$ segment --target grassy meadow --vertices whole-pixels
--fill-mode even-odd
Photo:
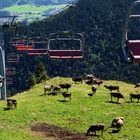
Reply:
[[[91,140],[101,139],[108,140],[140,140],[140,123],[139,119],[140,115],[140,103],[137,103],[137,99],[135,102],[131,103],[130,104],[129,93],[134,92],[140,92],[140,88],[135,88],[134,90],[134,85],[127,83],[119,81],[104,81],[102,86],[97,86],[97,90],[96,94],[92,97],[88,97],[87,94],[91,92],[91,86],[86,85],[85,83],[81,84],[72,82],[71,78],[63,78],[57,77],[46,81],[50,84],[58,84],[62,82],[67,83],[71,83],[72,87],[68,91],[72,93],[72,100],[67,102],[61,102],[65,99],[63,97],[59,92],[56,96],[48,95],[44,95],[43,91],[44,83],[37,85],[28,91],[20,93],[10,98],[15,99],[18,101],[17,109],[5,110],[4,109],[6,106],[6,102],[1,100],[0,105],[0,140],[44,140],[48,139],[49,140],[53,140],[53,138],[48,138],[40,133],[36,133],[31,131],[31,127],[37,123],[46,123],[51,125],[55,125],[60,127],[69,129],[70,131],[75,132],[85,133],[91,124],[96,123],[105,123],[105,129],[103,137],[93,137],[95,136],[87,137]],[[125,99],[120,99],[120,104],[110,102],[110,96],[109,92],[103,85],[120,85],[120,92],[124,95]],[[109,127],[113,118],[119,116],[124,116],[124,125],[122,129],[119,133],[110,133],[112,129]],[[98,131],[97,134],[101,134]],[[112,99],[115,101],[117,99]]]
[[[13,5],[13,6],[2,9],[0,10],[5,11],[7,11],[18,14],[17,21],[24,21],[25,19],[29,21],[30,22],[34,21],[35,20],[40,20],[44,18],[46,18],[46,16],[44,16],[45,12],[50,10],[61,9],[66,6],[66,4],[56,5],[39,6],[32,5],[27,4],[29,5]]]
[[[60,9],[66,6],[67,5],[63,4],[61,5],[52,5],[42,6],[28,5],[16,5],[6,8],[3,9],[3,10],[12,12],[21,13],[30,13],[28,12],[35,13],[41,13],[48,10],[57,8]]]

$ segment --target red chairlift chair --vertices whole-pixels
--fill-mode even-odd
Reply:
[[[7,78],[6,79],[6,85],[9,86],[13,84],[13,79],[9,77]]]
[[[50,59],[82,59],[83,57],[83,35],[80,33],[73,33],[65,31],[61,31],[61,32],[51,34],[49,39],[48,42],[48,55]],[[62,49],[52,49],[51,46],[51,42],[53,42],[54,41],[70,41],[79,42],[79,48],[77,49],[68,49],[70,48]]]
[[[14,67],[10,67],[6,68],[6,75],[11,76],[15,75],[16,73],[16,71]]]
[[[136,63],[140,63],[140,40],[129,40],[126,42],[126,46],[128,50],[127,54],[128,52],[128,56],[129,58],[127,59]]]
[[[25,51],[33,49],[33,45],[32,40],[29,40],[31,39],[26,37],[25,39],[25,36],[20,36],[22,37],[16,37],[11,39],[11,45],[15,47],[17,49],[15,50],[21,51]]]
[[[8,54],[7,58],[7,62],[11,63],[15,63],[19,62],[19,55],[14,53],[10,53],[12,54]]]
[[[140,5],[140,1],[138,1],[140,0],[136,1],[133,3],[132,4],[128,11],[127,17],[126,20],[123,34],[122,41],[122,46],[124,58],[126,62],[129,62],[140,63],[140,40],[134,40],[128,39],[128,28],[130,20],[131,19],[140,18],[140,14],[132,14],[132,11],[135,7],[136,9],[136,6]]]
[[[27,50],[28,55],[34,56],[35,55],[48,55],[48,53],[47,49],[41,49],[43,48],[39,49],[31,49]]]
[[[27,45],[29,44],[25,45],[20,45],[16,46],[16,50],[20,51],[24,51],[33,50],[33,46],[31,45]]]
[[[15,46],[16,48],[16,50],[21,51],[25,51],[29,54],[28,55],[34,56],[32,55],[48,55],[47,47],[48,39],[44,37],[45,38],[41,37],[35,37],[31,38],[27,37],[25,39],[25,35],[23,38],[22,36],[19,38],[13,38],[11,42],[11,44]],[[35,46],[34,48],[35,44],[46,44],[46,48],[35,48]]]
[[[35,48],[35,47],[27,51],[28,55],[34,56],[35,55],[48,55],[47,45],[48,41],[48,38],[44,37],[33,37],[33,46],[35,46],[37,44],[46,44],[46,48]]]

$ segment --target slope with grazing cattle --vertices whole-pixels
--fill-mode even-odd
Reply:
[[[99,86],[95,85],[97,89],[95,94],[91,97],[88,96],[88,93],[92,92],[92,86],[86,85],[84,80],[82,84],[80,83],[76,83],[70,78],[66,78],[56,77],[47,81],[48,85],[57,85],[61,83],[68,83],[72,85],[68,90],[69,93],[71,93],[71,100],[65,99],[60,92],[61,91],[56,91],[56,94],[49,94],[50,91],[47,91],[44,95],[44,83],[37,85],[28,91],[20,93],[15,96],[11,97],[11,99],[17,99],[17,108],[6,110],[6,101],[0,102],[0,121],[1,125],[0,130],[0,139],[4,139],[9,140],[9,139],[22,140],[39,140],[52,139],[56,137],[61,139],[70,137],[80,139],[99,139],[96,137],[86,136],[86,133],[89,127],[93,124],[103,123],[105,126],[103,134],[103,138],[107,139],[115,139],[119,140],[130,139],[139,139],[140,137],[139,121],[140,111],[140,104],[135,100],[131,103],[130,97],[130,93],[134,92],[135,93],[139,93],[139,88],[134,88],[134,85],[118,81],[103,81],[103,84]],[[119,92],[124,95],[124,99],[120,99],[118,103],[116,97],[111,103],[111,98],[108,90],[102,85],[112,85],[121,87]],[[115,134],[110,127],[113,119],[120,116],[124,118],[124,122],[123,126],[119,132]],[[102,138],[102,136],[100,136],[100,132],[97,131],[96,134]],[[63,92],[67,91],[67,89],[60,90]]]

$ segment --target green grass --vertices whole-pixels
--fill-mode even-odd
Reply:
[[[21,13],[29,13],[27,12],[36,13],[41,13],[48,10],[57,8],[60,9],[64,7],[65,6],[67,5],[64,4],[62,5],[55,5],[41,6],[27,5],[16,5],[6,8],[3,9],[3,10],[12,12]]]
[[[65,127],[70,130],[76,132],[80,132],[85,133],[88,128],[91,124],[100,122],[106,124],[106,129],[104,132],[103,138],[91,137],[91,139],[120,140],[140,140],[140,124],[139,120],[140,114],[140,103],[129,103],[129,94],[134,90],[136,93],[139,89],[133,89],[134,85],[118,81],[104,81],[104,84],[111,85],[119,85],[120,87],[121,93],[125,96],[125,100],[120,100],[120,104],[114,104],[109,102],[110,98],[109,91],[102,86],[98,87],[97,93],[91,98],[87,97],[87,93],[91,92],[91,87],[85,84],[74,84],[70,78],[61,78],[57,77],[49,80],[48,83],[53,84],[58,84],[61,82],[68,82],[72,84],[72,88],[69,90],[72,94],[72,102],[60,102],[57,100],[63,100],[62,95],[52,96],[45,95],[41,96],[39,95],[43,95],[43,84],[37,85],[30,90],[17,95],[11,98],[17,99],[18,105],[17,109],[13,110],[3,111],[6,106],[6,102],[4,101],[0,102],[0,139],[5,140],[45,140],[46,138],[42,135],[36,134],[30,131],[31,125],[35,124],[39,122],[44,122],[50,124],[56,125],[60,127]],[[119,133],[113,134],[107,133],[112,130],[109,127],[113,118],[118,116],[123,116],[125,121],[124,120],[124,125],[122,129]]]
[[[52,5],[42,6],[26,5],[16,5],[2,9],[0,10],[5,11],[7,11],[17,13],[19,15],[16,19],[19,23],[19,21],[28,20],[30,22],[34,21],[41,20],[44,18],[46,18],[46,16],[44,16],[45,12],[50,10],[61,9],[67,5],[65,4],[61,4],[63,5]]]

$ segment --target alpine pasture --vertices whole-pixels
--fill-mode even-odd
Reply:
[[[44,83],[38,84],[29,90],[18,94],[15,96],[9,98],[17,100],[17,108],[15,109],[6,110],[6,102],[4,101],[0,102],[0,135],[0,139],[5,140],[46,140],[46,139],[50,140],[57,139],[54,135],[53,137],[47,136],[43,132],[31,131],[33,126],[39,123],[44,123],[50,125],[58,126],[62,128],[66,129],[74,133],[80,133],[85,135],[90,125],[100,123],[105,123],[105,129],[102,137],[98,131],[96,136],[85,136],[90,140],[94,139],[119,140],[139,140],[140,136],[140,124],[139,120],[140,112],[140,103],[137,102],[137,100],[132,100],[135,102],[130,103],[130,93],[135,92],[139,93],[139,88],[134,88],[133,84],[117,81],[109,80],[111,81],[103,81],[103,84],[97,87],[96,93],[91,97],[88,96],[88,93],[92,93],[91,86],[85,84],[85,82],[81,83],[74,83],[71,78],[54,77],[46,81],[49,84],[53,84],[68,83],[73,84],[69,90],[71,94],[71,101],[68,100],[64,101],[64,98],[60,92],[55,95],[44,94],[43,87],[44,89]],[[103,85],[117,85],[120,87],[120,93],[124,94],[124,99],[120,99],[119,103],[115,102],[118,100],[113,98],[113,102],[110,102],[111,100],[109,92]],[[124,125],[121,130],[117,133],[112,133],[112,128],[110,128],[111,123],[114,118],[119,116],[124,117]],[[65,91],[65,89],[62,90]]]

